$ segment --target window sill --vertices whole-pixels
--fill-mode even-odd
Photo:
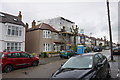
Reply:
[[[9,35],[5,35],[8,37],[23,37],[21,36],[17,36]]]

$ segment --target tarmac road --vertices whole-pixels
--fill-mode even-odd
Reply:
[[[3,76],[1,77],[6,78],[49,78],[52,74],[54,72],[59,68],[62,63],[66,61],[66,59],[62,60],[61,60],[49,63],[44,65],[40,65],[36,67],[31,67],[20,69],[15,70],[9,73],[3,73]],[[25,73],[26,71],[26,75]]]

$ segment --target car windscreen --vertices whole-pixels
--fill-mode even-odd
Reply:
[[[1,58],[3,54],[4,53],[0,53],[0,60]]]
[[[93,56],[91,56],[85,55],[87,56],[74,57],[70,58],[62,67],[63,68],[80,68],[78,69],[87,68],[92,68],[93,62]]]

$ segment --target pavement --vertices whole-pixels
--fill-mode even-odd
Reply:
[[[115,55],[113,56],[114,60],[115,61],[109,61],[109,62],[111,69],[111,80],[120,80],[120,55]]]
[[[40,58],[39,63],[40,61],[40,65],[43,65],[48,63],[57,61],[62,60],[64,59],[62,59],[58,56],[54,56],[56,57],[44,58]]]

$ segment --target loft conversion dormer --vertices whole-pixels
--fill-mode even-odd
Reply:
[[[17,21],[19,21],[15,18],[12,20]]]
[[[0,13],[0,16],[2,17],[6,16],[4,14]]]

